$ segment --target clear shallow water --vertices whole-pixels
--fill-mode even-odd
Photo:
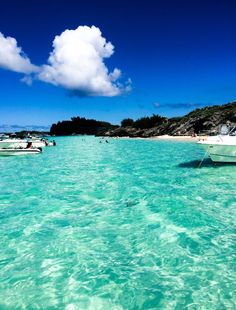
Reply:
[[[45,149],[43,154],[32,156],[0,158],[0,309],[102,309],[236,309],[236,229],[235,225],[236,213],[236,165],[215,165],[206,160],[201,169],[196,169],[198,162],[203,156],[203,152],[196,144],[179,142],[136,140],[110,140],[109,144],[99,143],[99,139],[92,137],[65,137],[57,139],[58,146]]]

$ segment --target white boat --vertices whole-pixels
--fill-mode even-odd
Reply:
[[[42,152],[42,149],[38,148],[6,148],[2,148],[4,149],[0,149],[0,156],[8,156],[29,155],[38,154]]]
[[[43,139],[39,139],[31,138],[33,139],[29,139],[27,140],[28,144],[30,142],[32,142],[32,147],[36,148],[40,147],[44,147],[48,145],[47,144],[45,140]]]
[[[205,140],[201,140],[197,143],[202,146],[213,162],[223,162],[236,163],[236,141],[235,128],[234,128],[230,131],[228,126],[226,125],[222,125],[219,135],[211,137],[209,137]]]
[[[27,145],[27,141],[22,139],[18,139],[6,138],[8,139],[4,139],[0,140],[0,146],[1,150],[3,148],[13,148],[26,147]]]
[[[9,138],[8,139],[4,139],[0,140],[0,149],[7,148],[26,148],[29,142],[32,142],[32,147],[36,148],[41,147],[45,147],[46,145],[45,140],[37,139],[19,139],[13,138],[15,139]]]

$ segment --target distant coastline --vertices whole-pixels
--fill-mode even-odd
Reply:
[[[38,125],[21,125],[13,124],[15,125],[4,124],[0,124],[0,133],[5,133],[22,132],[47,132],[47,134],[50,130],[50,126]]]

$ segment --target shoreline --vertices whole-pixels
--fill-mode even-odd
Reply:
[[[198,136],[194,137],[190,136],[176,136],[164,135],[160,135],[162,136],[151,137],[149,138],[156,140],[168,140],[179,141],[183,141],[196,142],[200,140],[204,140],[207,139],[208,136]]]
[[[116,137],[114,138],[123,139],[133,139],[150,140],[168,140],[175,141],[192,142],[197,142],[201,140],[205,140],[209,137],[207,136],[198,136],[194,137],[190,136],[177,136],[163,135],[159,135],[161,136],[145,137],[128,137],[130,136],[124,137]],[[111,136],[110,138],[112,138]]]

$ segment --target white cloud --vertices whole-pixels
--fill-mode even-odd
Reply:
[[[48,65],[43,65],[41,71],[38,75],[38,78],[42,81],[66,88],[75,94],[83,96],[115,96],[120,94],[124,91],[126,91],[127,85],[124,86],[116,82],[121,75],[121,71],[115,67],[114,71],[109,73],[108,69],[104,63],[104,59],[110,57],[114,52],[114,46],[103,37],[100,29],[94,26],[90,27],[86,26],[80,26],[74,30],[66,30],[58,36],[56,36],[53,42],[53,49],[48,60]]]
[[[53,45],[53,49],[48,59],[48,64],[37,66],[33,65],[28,57],[23,53],[22,48],[18,46],[15,38],[9,37],[5,37],[0,31],[0,68],[2,68],[25,74],[21,81],[29,85],[32,84],[33,79],[37,79],[41,81],[65,88],[75,95],[84,96],[116,96],[132,90],[130,78],[122,84],[119,80],[121,76],[121,70],[116,68],[110,73],[103,60],[109,58],[114,52],[114,46],[103,37],[100,29],[94,26],[90,27],[86,26],[80,26],[74,30],[66,30],[54,38]]]
[[[23,52],[21,48],[17,46],[17,42],[14,38],[10,37],[4,37],[4,36],[0,31],[0,67],[6,69],[20,73],[22,73],[29,74],[37,71],[38,67],[32,64],[31,63],[29,59]]]

